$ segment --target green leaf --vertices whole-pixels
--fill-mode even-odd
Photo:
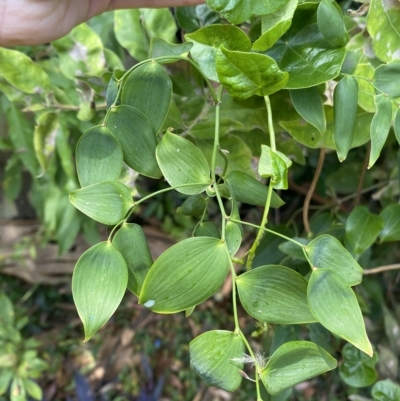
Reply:
[[[374,367],[378,359],[378,355],[374,353],[373,357],[370,357],[359,350],[350,344],[346,344],[342,350],[343,361],[339,367],[339,371],[340,377],[344,380],[346,384],[352,387],[366,387],[371,385],[377,380],[377,373]]]
[[[2,306],[0,312],[0,324],[2,327],[7,326],[13,326],[14,324],[14,309],[13,305],[11,301],[4,292],[0,291],[0,303]]]
[[[400,84],[398,78],[400,74],[400,61],[396,61],[394,62],[380,65],[375,71],[373,79],[373,83],[376,88],[380,91],[392,98],[396,98],[400,97]],[[399,59],[400,57],[400,46],[399,48]],[[399,9],[399,15],[400,13],[400,7]]]
[[[245,346],[240,336],[236,333],[219,330],[212,330],[204,333],[197,337],[189,344],[190,360],[192,368],[196,371],[209,386],[215,386],[221,388],[226,391],[233,391],[238,388],[242,380],[239,370],[243,368],[243,362],[233,362],[237,359],[242,359]]]
[[[273,47],[268,50],[267,54],[277,62],[281,70],[285,71],[289,73],[289,79],[286,85],[287,89],[296,89],[314,86],[332,79],[338,76],[346,53],[345,48],[333,48],[325,39],[319,30],[316,19],[318,3],[307,3],[300,4],[297,8],[292,21],[292,25],[285,35],[280,38]]]
[[[375,163],[379,157],[387,138],[390,129],[392,117],[392,104],[391,100],[384,95],[376,95],[374,100],[377,108],[377,111],[372,120],[370,129],[371,141],[371,151],[369,161],[368,168],[371,168]]]
[[[82,216],[73,205],[69,202],[68,198],[63,196],[60,201],[58,205],[57,216],[58,214],[57,223],[57,239],[59,250],[59,256],[71,249],[80,230],[82,221]]]
[[[15,375],[11,383],[10,394],[10,401],[26,401],[27,399],[26,395],[26,391],[21,378],[19,376]]]
[[[49,92],[51,89],[51,85],[49,77],[41,67],[33,62],[28,56],[21,52],[16,50],[8,49],[1,47],[0,50],[0,76],[4,77],[6,81],[24,93],[35,94],[40,94]]]
[[[113,246],[122,254],[126,262],[128,270],[128,281],[127,288],[134,294],[139,297],[146,275],[153,263],[153,260],[142,228],[138,224],[124,223],[115,235],[112,241]]]
[[[388,62],[400,59],[400,32],[398,28],[400,25],[400,8],[396,1],[385,0],[371,0],[371,2],[367,18],[367,28],[369,33],[372,38],[372,47],[378,58],[384,62]]]
[[[156,135],[161,128],[168,113],[171,101],[172,91],[172,84],[170,79],[163,67],[156,62],[152,61],[142,65],[131,72],[123,84],[121,99],[122,103],[133,107],[141,111],[150,121],[154,128]]]
[[[213,139],[215,135],[215,116],[211,116],[213,117],[197,122],[194,126],[189,129],[189,134],[199,139]],[[232,131],[243,129],[245,127],[242,123],[231,118],[220,118],[219,127],[221,131],[221,137],[227,134]]]
[[[216,224],[212,222],[201,222],[197,227],[194,233],[195,238],[196,237],[211,237],[220,239],[221,238],[221,234]]]
[[[354,75],[361,78],[356,78],[358,83],[358,103],[360,107],[367,111],[371,113],[376,113],[376,106],[374,100],[376,93],[375,89],[371,82],[374,76],[375,70],[371,64],[367,63],[360,63],[354,71]]]
[[[34,399],[37,400],[42,400],[42,396],[43,396],[41,387],[35,382],[33,380],[25,379],[23,380],[23,384],[28,395]]]
[[[383,380],[376,382],[372,389],[372,394],[374,401],[396,401],[400,399],[400,386],[397,384],[389,380]]]
[[[293,15],[298,4],[298,0],[288,0],[285,5],[274,12],[263,15],[261,17],[262,35],[253,43],[252,50],[255,51],[265,51],[274,45],[279,38],[290,28]]]
[[[317,269],[312,272],[308,287],[308,301],[310,309],[315,318],[326,328],[334,334],[346,340],[362,351],[371,356],[373,353],[372,347],[367,336],[361,311],[355,295],[351,288],[341,276],[333,270],[329,269]]]
[[[375,214],[369,212],[368,208],[364,206],[357,206],[351,212],[346,222],[346,237],[356,255],[360,255],[375,242],[384,225],[384,223],[381,217]]]
[[[333,358],[322,348],[311,342],[303,341],[293,341],[284,344],[276,350],[270,359],[266,367],[260,372],[260,377],[268,392],[273,395],[285,389],[293,386],[301,382],[333,369],[337,366],[337,361]]]
[[[218,14],[212,10],[205,4],[200,4],[196,6],[181,7],[177,7],[175,15],[177,21],[180,27],[186,32],[192,32],[204,26],[206,26],[220,22],[220,18]]]
[[[239,171],[231,171],[225,179],[229,184],[233,191],[237,201],[251,205],[260,206],[265,206],[268,193],[268,187],[249,175]],[[271,200],[271,208],[278,208],[285,203],[273,192]]]
[[[302,260],[306,260],[303,250],[304,249],[291,241],[286,241],[278,245],[279,250],[287,255],[291,256],[292,258],[296,258]],[[307,239],[299,237],[293,237],[293,241],[294,240],[303,244],[304,245],[306,245],[310,242]]]
[[[75,191],[70,194],[69,198],[72,204],[78,209],[91,218],[104,224],[111,225],[116,224],[124,218],[126,214],[133,205],[132,197],[129,188],[118,182],[106,181],[100,183],[91,185]]]
[[[328,0],[322,0],[318,7],[317,16],[317,20],[318,26],[325,39],[334,47],[340,47],[345,46],[349,39],[349,36],[347,32],[346,27],[344,23],[343,15],[339,5],[335,3]]]
[[[230,50],[249,51],[251,47],[251,43],[248,37],[240,28],[230,25],[215,24],[204,27],[193,33],[185,35],[185,39],[194,44],[190,52],[192,58],[199,66],[204,75],[211,80],[219,82],[215,62],[218,49],[222,46]]]
[[[396,241],[400,240],[400,204],[391,204],[381,211],[380,216],[383,221],[383,226],[382,230],[379,235],[382,242]]]
[[[203,192],[211,183],[210,170],[207,161],[201,151],[194,145],[186,139],[167,131],[158,145],[156,151],[156,156],[161,170],[165,178],[171,186],[177,186],[189,184],[193,184],[192,186],[177,188],[178,192],[191,195]]]
[[[247,313],[259,321],[277,324],[298,324],[315,322],[316,321],[309,309],[307,301],[307,282],[303,276],[291,269],[283,266],[275,265],[268,265],[259,267],[240,275],[236,279],[240,300]]]
[[[126,263],[120,252],[109,242],[102,242],[88,249],[79,259],[75,267],[72,279],[72,292],[75,304],[79,315],[83,323],[85,332],[85,341],[87,341],[107,322],[119,305],[124,295],[128,280],[128,271]]]
[[[58,54],[60,62],[60,69],[64,75],[71,79],[75,79],[76,76],[88,75],[97,76],[101,75],[105,68],[105,59],[102,40],[86,23],[82,23],[75,28],[66,36],[51,43]]]
[[[107,88],[106,97],[106,102],[107,108],[109,108],[113,105],[117,98],[118,93],[120,84],[120,80],[123,76],[123,72],[119,70],[115,70],[111,77]]]
[[[266,55],[254,53],[237,51],[231,51],[222,46],[216,56],[216,65],[219,81],[228,91],[231,96],[241,99],[245,99],[254,95],[265,96],[269,95],[283,88],[287,82],[289,77],[288,73],[281,71],[274,59]]]
[[[242,241],[242,233],[240,227],[235,223],[228,221],[225,228],[226,238],[226,242],[228,249],[229,252],[231,256],[234,256],[239,249]]]
[[[400,109],[397,109],[394,120],[394,132],[398,143],[400,144]]]
[[[224,243],[219,239],[208,237],[197,237],[184,240],[173,246],[163,253],[154,263],[146,277],[140,296],[139,303],[158,313],[174,313],[188,309],[203,302],[215,293],[224,282],[229,270],[230,256]]]
[[[338,157],[341,162],[345,160],[353,142],[354,133],[356,122],[358,98],[358,84],[356,79],[351,76],[345,76],[336,86],[334,90],[334,131],[333,136],[338,156]]]
[[[127,165],[140,174],[153,178],[160,178],[161,174],[155,154],[157,145],[157,141],[155,131],[149,119],[139,110],[133,107],[126,105],[121,105],[112,107],[108,115],[106,123],[107,127],[118,140],[122,148],[124,161]]]
[[[207,200],[200,195],[192,195],[194,196],[190,196],[182,203],[183,204],[176,209],[177,213],[180,214],[188,216],[201,216],[204,212],[207,205]]]
[[[76,155],[77,174],[81,185],[83,187],[105,181],[110,181],[118,179],[122,171],[123,153],[121,146],[119,142],[106,126],[95,126],[84,133],[77,144]]]
[[[4,395],[5,393],[8,389],[14,374],[13,370],[9,369],[0,369],[0,395]]]
[[[285,5],[289,0],[213,0],[206,0],[207,5],[214,10],[220,13],[226,19],[233,24],[237,25],[248,19],[253,15],[263,15],[273,13]]]
[[[190,51],[193,46],[193,43],[185,43],[177,44],[171,43],[163,39],[158,37],[154,37],[151,41],[150,48],[150,57],[153,58],[164,56],[177,56],[186,55]],[[173,58],[171,61],[175,61]]]
[[[7,199],[11,201],[15,201],[21,191],[23,182],[22,181],[23,166],[20,161],[19,156],[15,154],[8,159],[4,171],[4,175],[2,185],[2,189],[4,190],[4,194]]]
[[[335,271],[348,286],[353,286],[359,284],[362,280],[363,270],[350,254],[336,238],[330,235],[320,235],[306,246],[305,245],[305,250],[312,265],[313,269],[322,270],[330,269]]]
[[[318,129],[320,133],[324,132],[326,128],[326,123],[325,114],[320,93],[317,87],[313,87],[295,90],[290,90],[290,98],[294,107],[301,117],[308,122]]]

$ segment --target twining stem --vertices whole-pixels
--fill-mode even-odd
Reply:
[[[374,268],[370,269],[364,270],[364,275],[368,275],[381,273],[387,271],[400,269],[400,264],[393,264],[391,265],[387,265]]]
[[[317,165],[315,173],[309,189],[306,196],[304,203],[303,210],[303,223],[307,234],[311,233],[309,222],[309,207],[311,199],[316,187],[322,169],[325,156],[325,149],[321,147]]]
[[[357,188],[354,204],[354,206],[356,206],[360,204],[361,197],[361,193],[364,181],[365,176],[368,166],[370,156],[371,146],[371,142],[369,142],[369,143],[365,157]]]

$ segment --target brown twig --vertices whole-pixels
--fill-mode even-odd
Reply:
[[[369,160],[371,148],[371,143],[369,143],[365,157],[357,188],[356,195],[354,203],[354,207],[360,204],[361,195],[364,181],[366,172],[368,167]]]
[[[311,231],[309,223],[308,215],[310,202],[314,192],[322,169],[325,156],[325,149],[321,147],[317,165],[312,182],[308,191],[304,202],[303,213],[303,222],[305,229],[305,230],[308,235]]]
[[[387,271],[400,269],[400,264],[390,264],[392,265],[387,265],[374,268],[370,269],[364,270],[364,275],[376,274]]]

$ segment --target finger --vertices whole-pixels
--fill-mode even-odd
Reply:
[[[112,10],[137,7],[150,8],[158,8],[178,6],[192,6],[205,3],[205,0],[111,0],[108,9]]]

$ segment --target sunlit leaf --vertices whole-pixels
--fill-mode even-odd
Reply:
[[[276,189],[288,189],[288,169],[292,164],[291,160],[287,158],[284,154],[278,151],[274,151],[268,146],[262,144],[262,150],[261,155],[259,161],[258,170],[260,177],[271,177],[270,184]]]
[[[72,292],[75,304],[85,329],[85,341],[88,341],[96,332],[100,328],[105,324],[112,315],[120,303],[125,292],[128,279],[128,272],[125,260],[119,251],[109,242],[101,242],[88,250],[80,257],[75,267],[72,279]]]
[[[155,262],[148,273],[144,282],[140,296],[139,303],[158,313],[173,313],[185,310],[201,303],[211,296],[221,287],[228,273],[230,256],[224,243],[219,239],[208,237],[196,237],[184,240],[173,246],[163,253]]]

